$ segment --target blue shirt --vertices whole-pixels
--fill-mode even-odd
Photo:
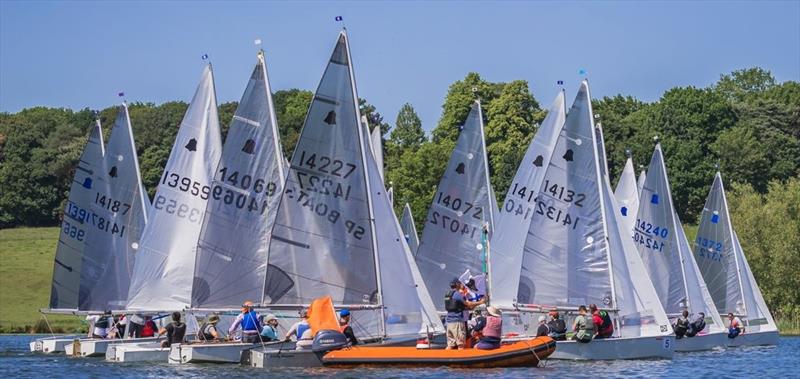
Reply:
[[[278,335],[276,330],[270,325],[265,325],[262,330],[260,334],[267,341],[274,341],[278,340]]]
[[[457,312],[452,312],[448,311],[445,320],[446,323],[457,322],[462,322],[466,321],[464,317],[464,312],[461,311]],[[459,302],[465,305],[465,299],[462,293],[456,290],[452,296],[452,301]]]

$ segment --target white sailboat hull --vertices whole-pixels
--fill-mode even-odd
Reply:
[[[186,344],[174,344],[170,349],[168,362],[172,364],[201,363],[240,363],[243,359],[243,355],[250,349],[261,346],[261,343],[250,343],[232,342],[230,343],[208,343]]]
[[[686,337],[675,340],[675,352],[686,352],[710,350],[716,348],[721,348],[726,346],[727,335],[722,332],[718,332],[701,335],[697,335],[694,337]]]
[[[728,338],[725,334],[726,346],[730,347],[747,346],[775,345],[778,343],[779,335],[778,330],[772,331],[754,332],[741,334],[733,339]]]
[[[258,368],[297,367],[307,368],[322,367],[322,363],[319,357],[312,350],[295,350],[294,342],[288,343],[277,349],[273,348],[269,349],[252,349],[249,353],[249,360],[244,364]]]
[[[109,345],[106,351],[105,360],[108,362],[164,362],[168,359],[170,348],[162,348],[159,342],[143,342],[141,343],[121,343]]]
[[[47,354],[58,353],[64,353],[66,345],[73,342],[79,336],[60,336],[56,337],[48,337],[34,340],[29,344],[31,352],[39,352]]]
[[[153,342],[157,340],[156,336],[155,337],[142,338],[125,340],[113,339],[92,339],[86,338],[78,340],[74,340],[65,346],[65,351],[67,355],[75,357],[101,357],[106,355],[106,351],[111,344],[132,344],[146,342]]]
[[[553,359],[578,360],[605,360],[628,359],[650,359],[654,358],[671,359],[675,348],[675,336],[648,336],[646,337],[622,338],[615,338],[594,340],[589,343],[580,343],[573,341],[557,341],[556,351],[549,357]]]

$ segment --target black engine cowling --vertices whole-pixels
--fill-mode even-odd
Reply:
[[[336,350],[348,346],[349,342],[346,336],[342,333],[336,330],[321,330],[316,334],[312,344],[312,351],[315,353],[325,353],[332,350]]]

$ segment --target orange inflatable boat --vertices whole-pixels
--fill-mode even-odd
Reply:
[[[546,358],[554,352],[556,347],[555,341],[549,337],[536,337],[502,344],[499,348],[492,350],[467,349],[461,350],[427,349],[418,349],[414,347],[374,346],[354,347],[331,351],[325,354],[322,358],[323,364],[328,367],[368,366],[403,366],[407,367],[444,366],[462,368],[532,367],[536,367],[540,361]]]

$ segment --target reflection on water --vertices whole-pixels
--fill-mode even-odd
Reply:
[[[540,368],[527,369],[454,370],[445,368],[407,369],[377,369],[367,368],[343,370],[326,369],[268,370],[270,375],[289,377],[319,377],[384,378],[388,377],[417,379],[443,376],[467,378],[487,377],[498,378],[561,377],[676,377],[685,378],[708,377],[779,377],[797,375],[797,364],[800,353],[800,337],[781,337],[779,345],[767,347],[749,347],[693,353],[677,353],[672,361],[656,360],[593,362],[547,361]],[[62,355],[49,356],[32,354],[28,350],[28,344],[36,336],[22,335],[18,336],[0,336],[0,378],[123,377],[185,377],[224,376],[228,378],[248,377],[265,374],[262,370],[234,365],[171,365],[166,363],[136,364],[105,363],[101,358],[68,358]]]

